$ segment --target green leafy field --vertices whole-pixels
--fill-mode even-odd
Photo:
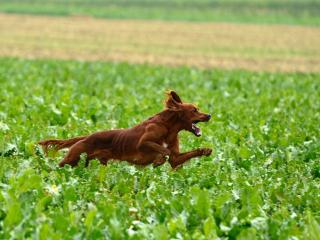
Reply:
[[[68,61],[22,60],[1,58],[0,66],[0,239],[127,239],[214,239],[218,236],[222,239],[317,239],[320,235],[320,135],[320,74],[290,74],[254,73],[243,71],[199,70],[182,67],[178,68],[108,63],[85,63]],[[162,110],[164,91],[169,88],[175,89],[185,101],[196,102],[203,111],[212,113],[214,119],[206,124],[201,124],[203,135],[200,139],[187,132],[181,133],[182,151],[200,147],[211,147],[215,150],[212,156],[193,160],[177,171],[171,171],[169,164],[156,168],[139,168],[123,162],[112,162],[105,167],[93,160],[88,168],[81,166],[74,169],[67,167],[61,169],[56,166],[64,153],[44,157],[41,151],[35,144],[38,140],[51,137],[66,138],[89,133],[97,130],[129,127]]]
[[[81,15],[110,18],[133,19],[150,19],[173,20],[206,21],[239,22],[262,23],[301,24],[306,25],[320,25],[320,0],[268,0],[264,1],[258,0],[196,0],[198,1],[190,0],[70,0],[66,1],[60,0],[0,0],[0,11],[10,13],[44,14],[49,15]]]

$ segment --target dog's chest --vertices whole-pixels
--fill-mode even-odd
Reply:
[[[163,141],[162,145],[164,148],[168,148],[168,143],[164,142]]]

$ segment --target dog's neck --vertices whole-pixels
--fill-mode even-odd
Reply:
[[[156,114],[160,117],[161,123],[172,133],[174,133],[179,134],[177,133],[184,129],[179,115],[178,112],[170,110],[171,109],[166,109],[158,114]]]

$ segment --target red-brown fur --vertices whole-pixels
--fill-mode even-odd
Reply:
[[[138,165],[147,165],[153,163],[154,166],[158,166],[164,163],[168,160],[172,168],[176,168],[191,158],[210,155],[212,150],[208,148],[202,148],[183,153],[179,152],[179,140],[178,135],[179,131],[184,130],[194,132],[191,124],[194,123],[208,121],[211,116],[200,112],[193,104],[183,103],[175,91],[170,91],[166,100],[164,110],[136,126],[126,129],[109,130],[97,132],[87,136],[73,138],[66,140],[47,140],[39,142],[46,153],[49,146],[53,146],[57,150],[65,148],[70,148],[66,156],[59,164],[60,168],[67,164],[76,166],[82,153],[87,153],[87,160],[94,159],[98,159],[102,164],[106,164],[108,160],[113,159],[123,160]]]

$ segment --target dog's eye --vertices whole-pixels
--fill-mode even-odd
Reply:
[[[199,111],[195,108],[194,107],[193,112],[196,112]]]

